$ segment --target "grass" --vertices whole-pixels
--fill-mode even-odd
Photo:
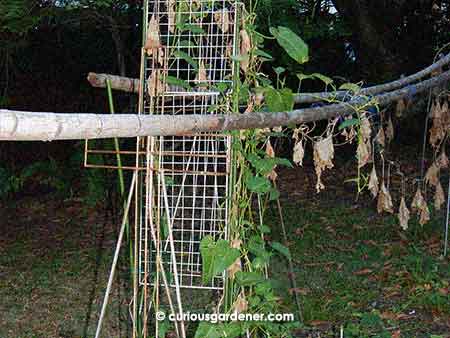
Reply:
[[[286,304],[286,311],[294,312],[293,291],[301,295],[305,324],[293,333],[298,337],[338,337],[342,326],[346,337],[434,337],[450,337],[450,302],[449,289],[450,273],[449,258],[441,259],[443,214],[434,212],[432,222],[422,227],[413,219],[407,232],[401,231],[394,215],[377,215],[372,201],[360,200],[357,204],[353,202],[353,190],[345,192],[345,187],[334,187],[331,200],[324,194],[305,197],[291,194],[282,201],[289,238],[289,247],[294,261],[298,290],[290,290],[284,258],[274,255],[271,270],[272,278],[280,280],[276,287]],[[116,236],[114,224],[101,208],[86,209],[83,202],[72,200],[58,202],[50,195],[44,198],[26,197],[13,206],[1,209],[2,231],[0,238],[0,338],[62,337],[66,338],[93,337]],[[127,336],[124,323],[129,299],[123,294],[119,295],[116,283],[104,330],[105,336],[112,337]],[[217,299],[217,294],[186,293],[185,308],[194,311],[212,307],[211,299]],[[272,227],[272,239],[282,242],[276,210],[273,205],[268,213],[267,223]],[[193,333],[196,325],[191,325],[188,330]]]
[[[402,232],[394,215],[379,215],[370,208],[360,208],[350,203],[341,203],[332,207],[319,206],[315,208],[313,203],[284,205],[284,212],[290,238],[289,247],[294,258],[298,290],[289,290],[301,294],[306,327],[298,332],[299,337],[313,333],[328,337],[337,336],[342,325],[346,337],[429,337],[433,335],[449,338],[450,326],[450,298],[449,293],[450,267],[448,258],[441,259],[443,219],[438,216],[422,228],[415,219],[407,232]],[[286,276],[286,268],[278,262],[281,258],[276,257],[277,264],[272,264],[273,274],[280,277]],[[277,217],[274,210],[269,214],[273,227],[277,226]],[[293,299],[283,287],[281,291],[285,299]],[[284,277],[284,286],[290,282]],[[280,240],[275,234],[273,239]]]

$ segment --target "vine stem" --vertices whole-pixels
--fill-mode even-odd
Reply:
[[[294,292],[297,309],[300,321],[302,322],[304,321],[301,302],[297,290],[297,284],[294,275],[294,266],[291,257],[287,257],[288,262],[289,274],[289,278]],[[276,203],[277,201],[277,209],[279,214],[283,237],[284,243],[287,247],[288,239],[283,214],[280,198],[277,198]],[[275,181],[274,184],[275,189],[277,189]]]

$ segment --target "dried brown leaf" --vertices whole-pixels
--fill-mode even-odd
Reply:
[[[416,212],[424,207],[422,206],[425,205],[426,205],[425,199],[423,197],[420,187],[419,187],[416,192],[414,196],[413,200],[411,204],[411,208],[412,212]]]
[[[218,26],[219,26],[223,33],[227,33],[228,32],[230,27],[230,23],[231,23],[229,14],[228,9],[225,8],[219,11],[214,14],[214,19]]]
[[[436,189],[434,197],[434,206],[436,210],[440,210],[445,201],[445,196],[443,188],[440,182],[438,182],[437,186],[436,184]]]
[[[376,171],[375,165],[374,164],[370,175],[368,186],[368,190],[369,189],[373,197],[373,198],[377,197],[379,189],[379,183]]]
[[[238,314],[246,312],[248,309],[248,303],[245,298],[245,295],[241,292],[238,296],[232,307],[233,311],[233,312]]]
[[[160,41],[160,35],[159,22],[155,14],[153,14],[148,24],[146,41],[144,45],[144,49],[145,49],[148,56],[151,56],[155,51],[157,49],[161,46]]]
[[[371,125],[369,120],[365,115],[361,118],[360,127],[360,132],[362,137],[364,141],[365,142],[369,141],[371,136]]]
[[[270,139],[268,139],[266,145],[266,153],[270,158],[274,158],[275,157],[275,153],[270,141]]]
[[[410,212],[407,207],[406,204],[405,199],[403,196],[401,199],[398,215],[399,222],[401,227],[403,230],[407,230],[410,217]]]
[[[366,142],[365,142],[361,140],[358,145],[357,150],[358,167],[360,168],[364,166],[370,161],[370,157],[371,155],[370,150],[368,146],[370,145],[370,140]]]
[[[249,52],[251,49],[251,42],[250,37],[248,33],[245,29],[241,29],[240,34],[241,43],[240,48],[240,54],[243,58],[244,59],[240,61],[240,66],[242,70],[246,73],[248,69],[249,63]]]
[[[438,161],[436,161],[439,168],[440,169],[448,168],[449,166],[449,160],[445,152],[445,150],[442,150],[442,151],[437,160]]]
[[[204,83],[204,82],[208,81],[207,72],[203,61],[200,61],[199,64],[199,66],[196,78],[195,80],[200,83]]]
[[[175,4],[175,0],[168,0],[167,9],[168,7],[168,26],[169,32],[174,33],[175,29],[175,19],[176,15]]]
[[[427,171],[425,177],[425,182],[430,185],[435,186],[438,184],[439,180],[438,176],[439,174],[439,166],[436,162],[432,164]]]
[[[375,138],[375,140],[380,146],[385,147],[385,135],[383,127],[380,127],[380,128]]]
[[[433,103],[431,109],[431,117],[434,119],[440,119],[442,116],[442,112],[441,105],[438,98],[436,98]]]
[[[332,139],[332,135],[330,135],[325,138],[321,139],[321,140],[314,143],[314,161],[315,169],[317,177],[316,191],[318,192],[325,188],[321,180],[322,173],[326,168],[330,169],[334,166],[332,161],[334,157],[334,147]]]
[[[302,166],[303,164],[303,160],[305,153],[303,142],[303,140],[300,140],[296,142],[293,150],[293,162],[298,165]]]
[[[391,117],[389,117],[386,129],[386,138],[389,144],[394,138],[394,129]]]
[[[420,210],[420,215],[419,222],[422,226],[427,223],[430,219],[430,214],[429,209],[427,204],[425,202],[425,204]]]
[[[385,211],[389,213],[393,213],[393,205],[391,196],[384,183],[384,181],[382,181],[379,191],[378,195],[377,208],[378,213],[383,213],[381,212]]]
[[[403,99],[401,99],[397,101],[396,110],[396,115],[397,117],[401,117],[403,114],[406,108],[406,107],[405,103]]]

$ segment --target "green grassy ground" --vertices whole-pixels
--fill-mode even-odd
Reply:
[[[284,293],[286,299],[292,299],[292,292],[298,292],[302,300],[305,328],[297,333],[300,337],[312,336],[339,337],[340,329],[344,328],[345,337],[450,337],[450,271],[449,258],[441,258],[443,220],[439,215],[423,228],[414,220],[406,232],[401,230],[395,216],[379,215],[372,209],[346,203],[325,207],[315,203],[291,204],[283,206],[289,233],[289,246],[295,262],[295,274],[299,289],[287,292],[282,287],[279,291]],[[286,276],[286,268],[279,264],[272,264],[274,276]],[[271,217],[274,226],[278,223],[274,211]],[[286,277],[283,284],[290,283]]]
[[[294,334],[299,337],[339,337],[341,326],[347,337],[450,337],[450,273],[449,258],[441,258],[443,213],[433,213],[433,220],[423,228],[413,220],[408,231],[402,232],[394,215],[377,215],[373,201],[365,200],[354,203],[354,191],[341,184],[330,185],[325,194],[297,195],[298,187],[291,184],[291,192],[287,194],[281,181],[283,208],[288,229],[290,250],[294,259],[298,289],[290,291],[286,264],[282,257],[275,257],[271,270],[272,277],[279,280],[278,290],[293,311],[293,292],[300,293],[305,323]],[[64,337],[69,338],[93,336],[115,240],[115,226],[101,208],[87,210],[82,201],[56,202],[50,196],[43,198],[26,197],[15,204],[1,209],[0,262],[0,338]],[[125,321],[128,300],[116,285],[112,300],[113,304],[105,325],[105,337],[127,337]],[[272,205],[267,223],[272,227],[272,239],[280,241],[279,221]],[[198,310],[201,297],[187,295]],[[288,171],[279,176],[289,184],[293,178]],[[303,184],[301,191],[308,191]]]

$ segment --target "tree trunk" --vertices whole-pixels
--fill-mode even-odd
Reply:
[[[127,114],[74,114],[40,113],[0,110],[0,140],[23,141],[21,140],[38,141],[124,137],[172,135],[190,135],[205,132],[219,132],[244,129],[276,127],[322,120],[354,112],[352,105],[367,104],[367,99],[359,96],[350,102],[319,107],[294,110],[289,112],[267,113],[256,113],[221,115],[149,115]],[[414,92],[419,93],[449,81],[450,77],[450,70],[440,75],[415,85]],[[374,97],[378,104],[383,106],[411,94],[410,87]]]
[[[382,78],[391,78],[398,73],[398,61],[388,45],[396,42],[395,33],[395,27],[389,26],[387,16],[393,17],[395,14],[395,9],[392,4],[388,4],[384,3],[385,11],[381,12],[380,8],[381,4],[377,1],[369,0],[332,0],[337,10],[348,23],[354,33],[354,37],[352,46],[355,51],[356,62],[358,63],[361,69],[361,74],[370,81],[379,80]],[[401,20],[402,16],[398,15],[398,20]],[[402,22],[397,22],[398,26]]]

